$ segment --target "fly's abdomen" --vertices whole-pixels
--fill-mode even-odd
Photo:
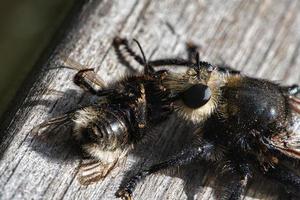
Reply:
[[[129,136],[129,125],[126,114],[123,110],[110,108],[111,107],[87,107],[78,111],[75,115],[73,120],[75,125],[74,126],[74,135],[77,140],[81,143],[83,147],[87,146],[91,149],[103,150],[104,151],[113,151],[117,149],[124,149],[130,145],[128,140]]]

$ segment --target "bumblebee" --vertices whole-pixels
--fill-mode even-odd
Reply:
[[[206,85],[207,80],[203,79],[196,84],[192,79],[174,88],[172,82],[177,79],[178,74],[165,70],[154,70],[152,64],[147,62],[140,44],[136,41],[144,57],[140,57],[131,50],[126,39],[119,38],[115,38],[113,44],[119,56],[123,56],[125,52],[121,52],[122,47],[140,64],[144,67],[144,73],[126,77],[119,81],[107,86],[92,70],[70,59],[65,59],[65,65],[78,71],[74,77],[74,83],[99,99],[97,103],[78,108],[65,114],[46,121],[33,129],[33,133],[40,135],[47,129],[52,126],[57,127],[63,125],[71,125],[73,129],[72,136],[77,142],[86,155],[87,159],[84,159],[79,170],[79,180],[81,184],[87,185],[97,181],[105,177],[124,156],[131,150],[134,145],[142,140],[149,133],[150,129],[164,121],[175,109],[173,102],[182,99],[182,101],[194,107],[199,107],[208,102],[208,95],[209,89]],[[212,73],[212,68],[206,67],[206,70],[198,71],[199,74]],[[202,95],[193,100],[191,94],[195,92]],[[163,65],[164,63],[156,62],[155,66]],[[126,59],[125,57],[119,57],[120,61]]]
[[[178,99],[172,99],[175,112],[187,122],[192,122],[197,126],[196,135],[199,141],[175,155],[171,155],[169,159],[154,165],[137,173],[122,183],[115,195],[124,199],[131,199],[132,193],[137,184],[147,176],[164,169],[188,164],[196,160],[202,160],[214,165],[221,174],[227,174],[233,178],[223,194],[222,199],[236,200],[241,198],[247,184],[254,174],[258,173],[281,184],[284,189],[292,195],[300,196],[300,177],[291,166],[299,161],[300,157],[299,138],[299,133],[292,130],[293,114],[300,114],[300,100],[297,96],[300,92],[299,85],[283,86],[267,80],[248,77],[233,69],[224,65],[214,65],[199,61],[199,55],[194,58],[186,60],[176,58],[150,62],[154,67],[158,63],[170,66],[185,66],[190,69],[184,74],[173,74],[162,81],[162,85],[172,91],[176,91]],[[208,86],[204,90],[202,84]]]

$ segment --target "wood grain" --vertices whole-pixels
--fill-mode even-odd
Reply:
[[[34,73],[24,84],[24,88],[16,98],[16,105],[5,117],[1,127],[0,199],[115,199],[114,194],[127,171],[137,170],[165,157],[188,143],[187,134],[192,129],[173,117],[161,127],[157,128],[153,134],[158,136],[151,141],[139,146],[127,159],[125,164],[118,166],[108,177],[96,184],[89,186],[81,186],[76,179],[80,157],[75,148],[67,139],[68,129],[61,129],[59,134],[46,141],[38,141],[29,134],[30,130],[44,120],[74,108],[87,99],[72,82],[74,71],[66,69],[54,69],[61,64],[61,56],[67,56],[82,64],[95,68],[99,76],[108,83],[121,78],[131,71],[119,63],[112,47],[112,39],[116,36],[138,39],[142,45],[146,55],[152,59],[178,56],[185,57],[185,42],[190,41],[201,45],[201,59],[214,63],[223,61],[251,76],[268,78],[288,84],[300,82],[300,57],[299,53],[300,41],[300,1],[288,0],[284,1],[278,0],[251,1],[237,0],[224,1],[214,0],[166,0],[162,1],[138,0],[119,1],[115,0],[96,0],[85,2],[71,19],[64,25],[65,33],[59,43],[55,43],[53,51],[37,65]],[[216,176],[210,166],[199,164],[181,168],[172,172],[156,174],[145,179],[137,188],[134,194],[135,199],[215,199],[219,197]],[[278,185],[267,180],[259,178],[247,190],[245,199],[279,199]],[[62,91],[63,95],[53,92],[53,90]]]

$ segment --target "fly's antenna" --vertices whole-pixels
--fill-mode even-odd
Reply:
[[[154,71],[153,67],[149,65],[144,53],[144,52],[139,42],[135,39],[133,39],[136,43],[138,46],[141,52],[143,58],[144,66],[145,67],[144,72],[146,74],[150,74],[148,73],[154,72]]]

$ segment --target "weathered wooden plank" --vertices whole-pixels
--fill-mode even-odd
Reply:
[[[247,1],[237,0],[225,1],[209,0],[189,1],[145,1],[120,1],[101,0],[86,2],[67,29],[67,33],[62,41],[55,48],[51,56],[40,65],[34,82],[20,99],[25,98],[3,125],[1,133],[3,137],[0,149],[2,156],[0,163],[0,199],[115,199],[114,194],[127,170],[137,169],[166,156],[172,152],[181,148],[182,141],[189,142],[185,134],[190,130],[179,121],[173,118],[153,133],[159,137],[138,147],[129,157],[125,165],[120,165],[106,178],[97,184],[86,187],[79,184],[76,179],[77,169],[80,158],[74,151],[74,146],[65,139],[67,130],[60,130],[61,134],[47,142],[40,142],[29,136],[29,131],[44,120],[75,107],[85,99],[80,91],[72,82],[73,71],[62,69],[49,69],[60,66],[60,55],[69,56],[79,62],[95,68],[97,72],[105,81],[110,82],[121,78],[129,70],[118,62],[112,47],[112,38],[118,35],[130,38],[137,38],[141,43],[147,56],[153,58],[160,58],[174,56],[185,57],[185,41],[193,41],[201,46],[201,58],[211,62],[218,62],[222,60],[249,75],[277,80],[281,80],[287,84],[300,82],[299,64],[300,24],[299,5],[298,1],[289,0],[285,1]],[[157,174],[149,177],[138,186],[134,194],[136,199],[215,199],[214,190],[219,190],[215,183],[214,170],[208,170],[209,166],[192,165],[179,169],[179,172]],[[263,179],[263,181],[254,181],[247,193],[245,199],[278,199],[277,185]],[[65,92],[63,96],[47,94],[51,89]]]

